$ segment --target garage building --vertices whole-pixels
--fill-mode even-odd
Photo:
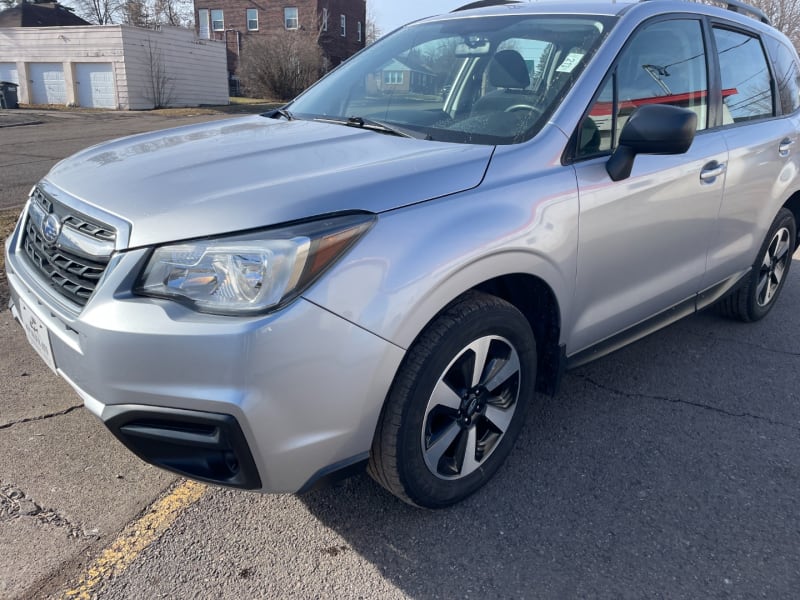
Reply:
[[[146,29],[125,25],[7,26],[7,13],[21,7],[41,8],[48,5],[23,3],[0,14],[0,80],[18,83],[19,104],[49,104],[127,110],[228,103],[227,61],[224,43],[199,39],[193,30],[165,26],[157,30]],[[64,8],[52,2],[51,14],[59,14],[58,8],[78,19]]]

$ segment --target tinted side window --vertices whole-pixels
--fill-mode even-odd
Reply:
[[[722,84],[723,106],[723,125],[773,116],[773,98],[770,80],[770,75],[765,55],[758,38],[741,33],[714,27],[714,32],[719,58]]]
[[[773,59],[773,63],[778,90],[778,94],[783,114],[788,114],[800,108],[800,71],[798,67],[796,55],[794,51],[779,41],[769,37],[765,37],[768,46]]]
[[[706,54],[700,21],[686,19],[657,22],[646,26],[636,32],[620,56],[613,77],[608,80],[581,127],[577,155],[583,157],[613,149],[624,125],[637,107],[647,104],[667,104],[691,109],[698,114],[697,130],[705,129],[707,125],[708,85]]]

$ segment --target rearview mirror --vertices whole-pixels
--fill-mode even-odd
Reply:
[[[455,56],[461,58],[475,56],[483,56],[489,53],[491,46],[489,40],[478,36],[468,36],[464,38],[464,42],[457,44],[455,50]]]
[[[613,182],[629,178],[636,154],[650,154],[671,155],[685,153],[692,144],[697,126],[697,115],[691,110],[670,105],[652,104],[638,107],[630,117],[621,132],[618,146],[606,164],[606,169]]]

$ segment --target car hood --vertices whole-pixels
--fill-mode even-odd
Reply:
[[[132,224],[128,248],[251,229],[340,211],[361,210],[378,213],[476,187],[483,178],[494,148],[490,146],[451,144],[398,137],[340,125],[300,120],[284,121],[255,116],[183,127],[129,137],[88,148],[56,165],[46,177],[48,182],[70,195]]]

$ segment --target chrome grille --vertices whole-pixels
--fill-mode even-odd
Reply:
[[[94,291],[106,268],[114,247],[116,236],[114,228],[71,210],[37,189],[33,193],[23,234],[22,247],[31,264],[56,292],[81,306],[85,305]],[[62,226],[59,235],[54,243],[48,243],[42,230],[44,218],[54,214]]]
[[[115,241],[115,232],[110,228],[106,226],[101,226],[74,215],[69,215],[64,220],[64,224],[70,226],[76,230],[98,239],[108,241]]]

